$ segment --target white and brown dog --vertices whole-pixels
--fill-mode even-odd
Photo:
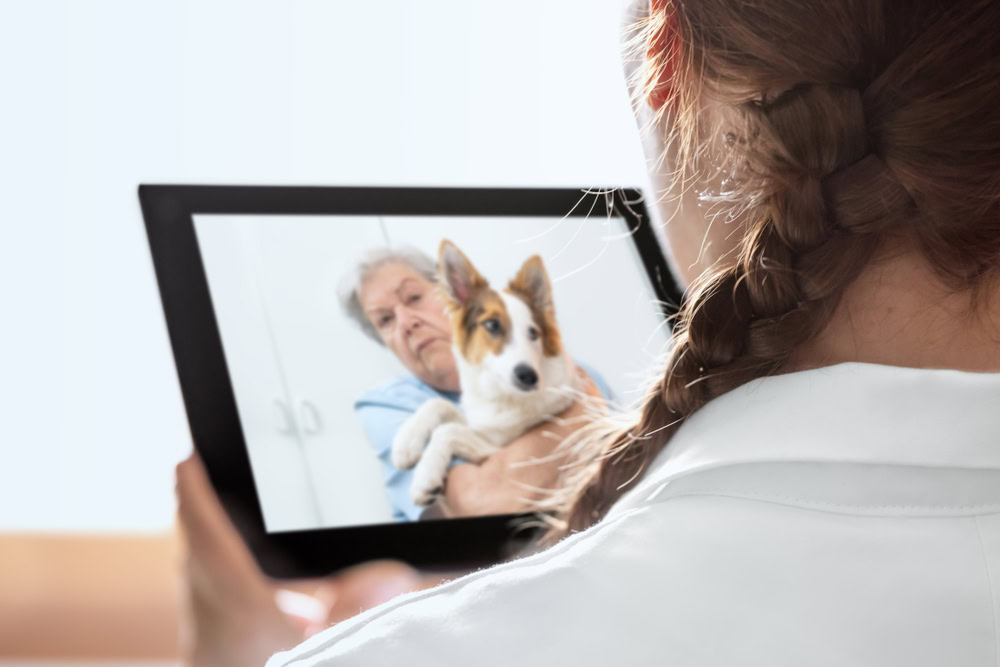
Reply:
[[[505,290],[495,291],[456,246],[445,239],[439,249],[439,286],[448,310],[453,333],[452,342],[461,390],[461,408],[444,399],[433,399],[423,404],[399,429],[392,444],[392,461],[397,468],[406,469],[416,466],[410,495],[417,505],[430,504],[441,491],[453,455],[475,463],[497,451],[534,426],[570,407],[579,382],[572,362],[563,349],[555,318],[551,286],[541,259],[536,255],[529,258]]]

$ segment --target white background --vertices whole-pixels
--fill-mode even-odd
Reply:
[[[0,226],[0,313],[0,531],[163,531],[173,519],[172,466],[191,447],[136,196],[138,183],[432,185],[642,185],[646,173],[618,65],[619,3],[615,0],[269,2],[204,0],[185,2],[33,2],[0,2]]]

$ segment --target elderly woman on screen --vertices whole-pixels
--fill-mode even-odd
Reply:
[[[525,487],[551,488],[557,479],[559,460],[528,466],[510,467],[510,463],[546,457],[574,427],[575,419],[563,424],[546,423],[531,430],[493,456],[474,464],[455,459],[449,472],[442,501],[425,509],[415,504],[409,495],[414,470],[400,470],[391,463],[391,444],[398,429],[426,401],[440,397],[457,404],[460,396],[459,378],[451,341],[452,331],[443,302],[436,287],[436,262],[414,247],[369,249],[338,285],[338,298],[346,314],[357,322],[364,334],[389,349],[412,375],[391,378],[366,392],[355,402],[356,411],[382,465],[387,490],[396,520],[415,520],[421,518],[509,513],[528,509]],[[591,373],[600,392],[606,397],[610,394],[598,377]],[[564,416],[574,417],[583,410],[575,404]]]
[[[342,279],[338,287],[338,298],[345,313],[357,323],[365,335],[388,348],[419,381],[440,391],[458,393],[459,381],[455,362],[450,350],[451,339],[450,328],[443,303],[436,291],[436,264],[431,258],[415,248],[404,246],[396,248],[379,247],[369,250]]]

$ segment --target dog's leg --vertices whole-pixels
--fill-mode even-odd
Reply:
[[[439,425],[450,422],[464,422],[464,417],[454,404],[444,399],[435,398],[425,402],[414,414],[403,423],[393,438],[391,456],[393,465],[400,470],[411,468],[419,460],[431,434]]]
[[[465,424],[451,423],[445,424],[434,430],[429,443],[414,471],[414,479],[411,489],[411,497],[416,505],[426,505],[431,503],[442,490],[450,463],[455,454],[468,458],[466,453],[473,452],[497,451],[497,448],[477,434]]]
[[[453,454],[474,463],[478,463],[488,456],[500,450],[502,446],[496,445],[487,438],[468,427],[463,427],[462,432],[455,428],[452,439]]]

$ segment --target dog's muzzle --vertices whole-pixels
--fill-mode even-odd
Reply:
[[[537,388],[538,384],[538,374],[530,365],[521,363],[514,368],[515,383],[518,388],[524,391],[531,391]]]

